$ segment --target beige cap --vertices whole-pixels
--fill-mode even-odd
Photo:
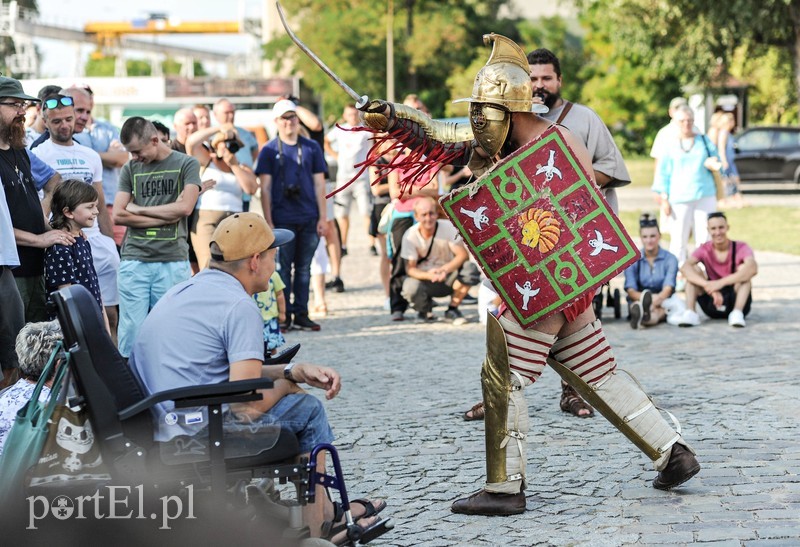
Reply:
[[[278,247],[293,240],[295,235],[291,231],[282,229],[271,229],[264,218],[257,213],[247,212],[245,213],[237,213],[226,218],[219,223],[212,236],[211,242],[216,244],[222,254],[212,253],[212,258],[217,261],[229,262],[243,259],[261,253],[270,248]]]

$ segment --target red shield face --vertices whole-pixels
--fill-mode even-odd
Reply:
[[[638,249],[566,143],[555,125],[530,143],[502,161],[475,183],[443,198],[444,209],[463,237],[471,253],[520,324],[525,326],[562,310],[581,296],[605,283],[639,258]]]

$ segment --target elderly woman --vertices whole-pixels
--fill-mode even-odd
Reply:
[[[679,135],[670,142],[665,143],[665,149],[656,173],[653,190],[659,193],[663,213],[672,219],[670,231],[671,238],[669,251],[678,258],[680,265],[686,260],[689,235],[693,230],[696,246],[708,241],[706,222],[708,214],[716,210],[716,187],[710,168],[721,168],[716,148],[705,135],[694,133],[694,115],[691,109],[685,105],[678,108],[674,118],[679,127]]]
[[[17,336],[15,347],[19,363],[19,369],[21,377],[16,383],[4,390],[0,396],[0,454],[2,454],[5,439],[14,422],[18,410],[28,402],[39,379],[55,347],[63,339],[58,321],[27,323]],[[52,371],[40,394],[40,400],[45,400],[49,394],[52,381]]]

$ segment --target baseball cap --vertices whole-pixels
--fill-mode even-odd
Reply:
[[[683,105],[688,105],[688,102],[685,98],[681,97],[675,97],[670,101],[669,105],[669,109],[673,109]]]
[[[19,99],[29,101],[34,101],[39,102],[38,98],[25,94],[21,84],[17,79],[0,76],[0,97],[6,97]]]
[[[288,112],[296,112],[296,104],[288,99],[282,99],[275,103],[272,110],[273,114],[275,118],[281,117]]]
[[[281,246],[293,240],[294,236],[292,231],[281,229],[271,229],[264,218],[257,213],[245,212],[229,216],[219,223],[212,236],[211,242],[216,244],[222,254],[214,253],[210,254],[214,260],[228,262],[244,259],[269,249]]]

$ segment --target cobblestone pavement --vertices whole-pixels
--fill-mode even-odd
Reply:
[[[626,321],[606,311],[604,327],[621,367],[633,373],[656,401],[677,416],[704,469],[682,488],[663,493],[649,486],[655,475],[649,460],[599,415],[587,420],[571,417],[559,410],[559,378],[551,370],[526,391],[531,419],[528,447],[527,512],[519,517],[474,517],[451,514],[450,502],[481,487],[484,477],[482,422],[464,422],[460,414],[480,398],[479,374],[485,337],[474,305],[462,308],[471,323],[458,327],[445,322],[417,324],[411,311],[403,323],[392,323],[382,306],[384,300],[377,277],[378,259],[369,255],[360,222],[354,218],[349,255],[343,262],[344,293],[326,295],[331,313],[317,333],[290,332],[289,342],[303,342],[303,359],[335,366],[344,377],[341,395],[327,404],[352,497],[368,495],[387,499],[397,528],[375,543],[381,545],[593,545],[604,546],[706,543],[725,546],[800,545],[800,419],[795,405],[800,397],[800,378],[795,367],[799,351],[800,257],[756,252],[761,269],[754,283],[755,304],[745,329],[733,329],[720,320],[685,330],[665,325],[633,332]]]

